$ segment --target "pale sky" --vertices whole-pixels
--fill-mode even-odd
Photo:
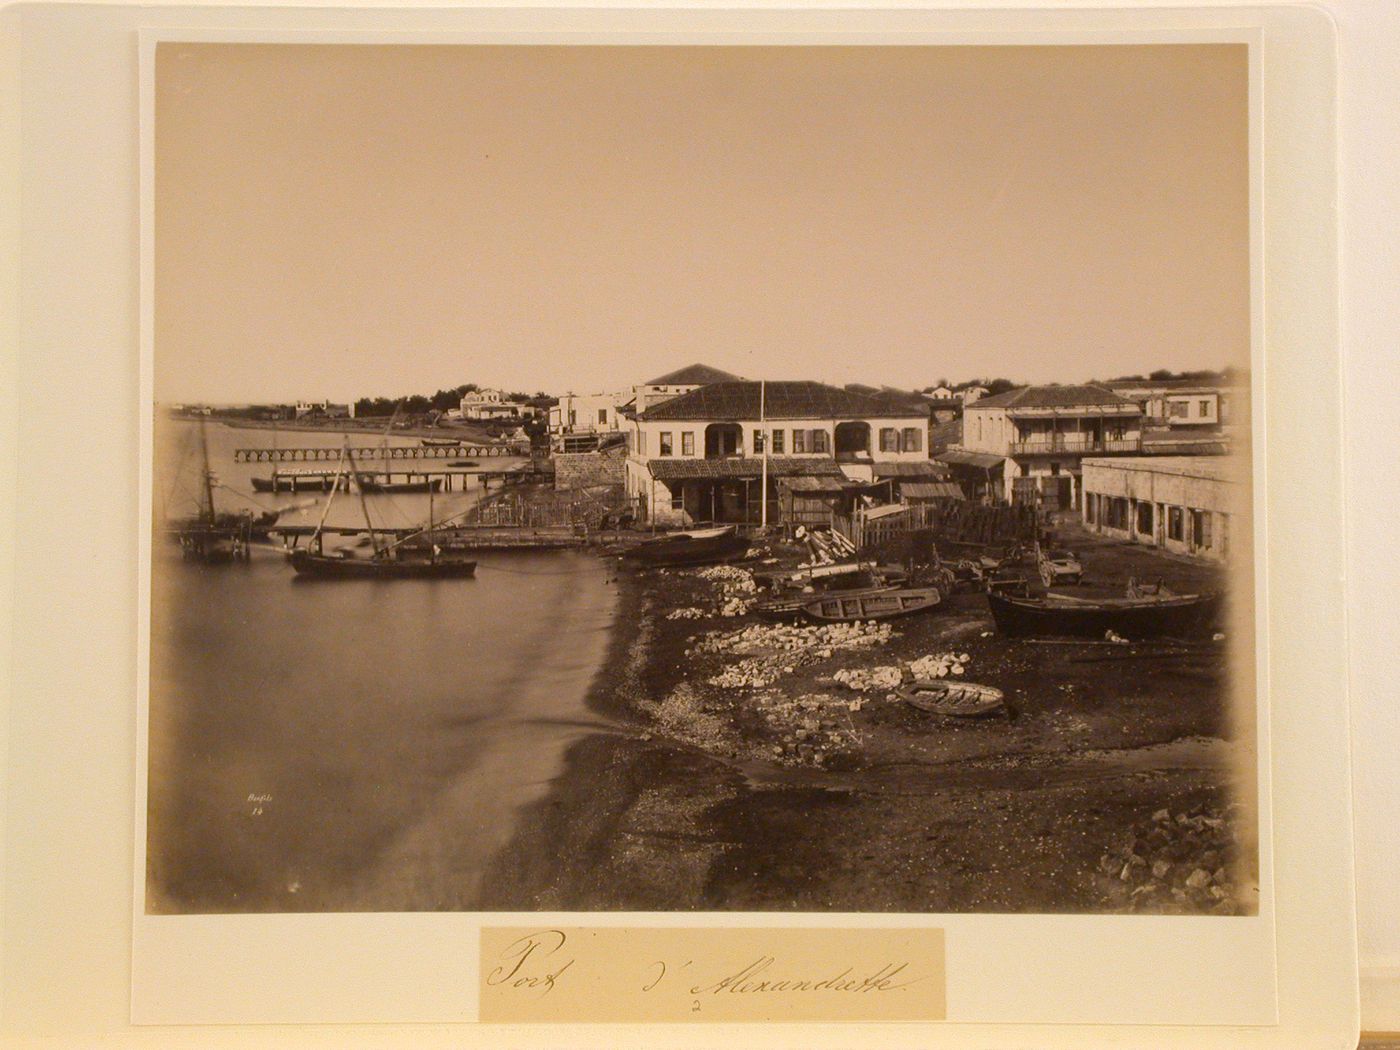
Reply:
[[[616,390],[697,361],[750,377],[919,386],[980,376],[1063,382],[1157,369],[1248,364],[1247,74],[1243,45],[924,48],[305,46],[176,43],[158,47],[156,118],[156,399],[225,402],[410,395],[467,383],[553,393]]]

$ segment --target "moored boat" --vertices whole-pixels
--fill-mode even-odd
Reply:
[[[906,702],[923,711],[946,716],[972,718],[986,716],[1004,708],[1004,693],[994,687],[971,682],[930,679],[918,680],[900,687],[895,692]]]
[[[1059,636],[1102,638],[1109,631],[1131,640],[1154,637],[1192,637],[1209,631],[1219,619],[1222,596],[1212,594],[1100,599],[1071,599],[1051,595],[1041,598],[1023,597],[989,591],[986,597],[999,633],[1012,637]]]
[[[886,619],[930,610],[942,600],[940,590],[932,587],[900,589],[883,593],[850,595],[834,592],[819,597],[802,608],[804,614],[813,620],[833,622]]]
[[[445,447],[449,448],[461,446],[462,439],[458,437],[450,438],[420,438],[421,444],[425,447]]]
[[[388,482],[366,477],[360,477],[359,483],[362,490],[367,493],[378,494],[425,493],[441,491],[442,479],[436,478],[399,482]]]
[[[312,577],[347,579],[457,578],[473,576],[477,562],[448,554],[428,558],[400,556],[395,550],[383,550],[368,557],[357,557],[346,551],[327,554],[305,549],[295,549],[290,554],[291,563],[296,573]]]
[[[740,557],[748,551],[749,540],[740,535],[734,526],[725,526],[716,528],[669,533],[644,542],[624,554],[624,558],[652,567],[690,566],[730,560]]]

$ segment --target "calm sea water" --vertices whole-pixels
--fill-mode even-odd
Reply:
[[[474,580],[299,581],[280,551],[257,550],[251,563],[209,567],[187,563],[158,537],[153,555],[148,842],[148,909],[174,912],[471,909],[490,858],[510,839],[523,808],[543,794],[562,768],[564,751],[579,735],[609,728],[585,707],[585,695],[605,655],[615,602],[611,565],[585,553],[483,554]],[[191,424],[166,424],[157,433],[156,512],[188,513],[198,469]],[[272,432],[210,426],[211,464],[225,489],[215,490],[218,509],[253,503],[246,478],[271,467],[233,465],[231,449],[273,442]],[[411,524],[426,517],[427,498],[416,496],[371,497],[371,515],[383,524]],[[358,500],[341,493],[332,505],[330,521],[360,521]],[[440,514],[462,509],[479,494],[459,492],[434,500]],[[291,504],[318,497],[256,495],[256,505]],[[277,435],[280,444],[313,444],[313,436]],[[314,525],[324,503],[299,511]],[[320,443],[340,444],[336,436],[314,435]]]

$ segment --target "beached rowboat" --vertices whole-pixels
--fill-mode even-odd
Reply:
[[[848,595],[835,592],[822,596],[803,607],[803,613],[811,619],[830,622],[843,622],[892,618],[930,610],[941,601],[941,593],[937,588],[925,587],[890,591],[885,593]]]
[[[981,717],[995,712],[1004,707],[1004,693],[993,687],[970,682],[935,680],[917,680],[896,689],[897,695],[913,706],[926,712],[955,717]]]
[[[646,541],[625,553],[624,558],[649,566],[662,567],[699,565],[730,560],[741,556],[747,552],[749,545],[747,538],[739,535],[733,526],[676,532]]]
[[[1109,631],[1131,640],[1165,636],[1186,638],[1202,634],[1213,628],[1220,614],[1221,597],[1217,594],[1087,600],[1051,595],[1041,598],[1020,597],[988,591],[987,600],[998,630],[1005,635],[1014,637],[1061,636],[1102,638]]]

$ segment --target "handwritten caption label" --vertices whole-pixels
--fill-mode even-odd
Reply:
[[[483,927],[480,944],[480,1019],[485,1022],[643,1022],[920,1021],[945,1019],[946,1011],[945,944],[942,929],[910,928],[878,929],[590,927]]]

